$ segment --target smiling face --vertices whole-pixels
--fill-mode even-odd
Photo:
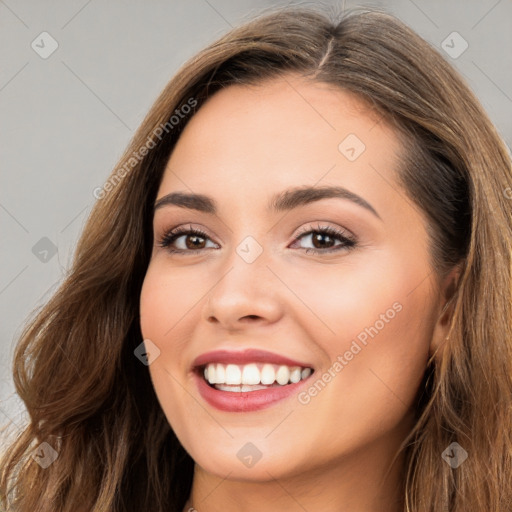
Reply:
[[[440,291],[429,258],[425,218],[397,184],[396,173],[401,146],[393,130],[349,93],[292,76],[255,86],[231,86],[215,94],[190,120],[171,156],[158,192],[154,220],[155,245],[140,297],[141,327],[144,338],[159,347],[160,354],[148,368],[162,409],[182,444],[205,473],[261,481],[344,465],[343,461],[365,460],[367,468],[385,468],[412,423],[413,404],[426,367],[431,340],[445,334],[436,320],[442,306]],[[236,383],[238,369],[253,384],[273,370],[281,373],[282,382],[269,389],[255,386],[240,394],[208,385],[202,376],[207,363],[222,363],[208,368],[210,380]],[[316,193],[292,193],[313,186]],[[238,357],[249,348],[270,354],[251,353]],[[193,199],[175,193],[208,196]],[[185,233],[191,228],[203,234]]]

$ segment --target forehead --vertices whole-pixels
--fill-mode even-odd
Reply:
[[[255,86],[238,85],[230,86],[216,93],[199,109],[186,126],[170,157],[161,186],[162,193],[170,189],[225,192],[228,184],[232,191],[243,189],[252,195],[292,185],[344,185],[363,189],[375,185],[376,173],[392,174],[396,166],[396,157],[400,150],[399,142],[392,128],[354,94],[327,84],[307,81],[298,77],[289,76],[271,80]]]

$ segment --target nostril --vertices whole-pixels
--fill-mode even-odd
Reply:
[[[257,319],[261,318],[257,315],[247,315],[241,318],[243,319],[240,320],[247,319]]]

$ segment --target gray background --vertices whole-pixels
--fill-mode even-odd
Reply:
[[[344,1],[309,2],[248,0],[212,0],[134,1],[64,0],[28,1],[0,0],[0,120],[0,156],[2,185],[0,189],[1,254],[0,289],[1,320],[0,355],[0,425],[7,425],[7,434],[14,434],[27,418],[23,405],[14,391],[11,375],[11,363],[15,341],[28,314],[47,300],[68,267],[79,234],[94,202],[93,189],[102,185],[156,96],[183,62],[232,27],[270,6],[291,4],[335,6],[336,12],[341,12]],[[346,7],[377,6],[395,14],[441,51],[465,77],[484,105],[510,148],[512,141],[512,0],[459,0],[453,1],[393,0],[366,2],[346,2]],[[442,42],[455,30],[470,46],[456,59],[444,52]],[[50,49],[50,40],[41,32],[48,32],[58,44],[57,50],[44,60],[31,46],[32,42],[42,51]],[[452,53],[461,50],[462,39],[451,39]]]

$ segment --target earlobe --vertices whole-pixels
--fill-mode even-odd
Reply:
[[[448,333],[450,328],[454,307],[454,300],[462,270],[462,263],[458,263],[445,278],[440,291],[440,311],[433,331],[432,340],[430,346],[429,355],[432,356],[442,351],[445,344],[449,340]]]

